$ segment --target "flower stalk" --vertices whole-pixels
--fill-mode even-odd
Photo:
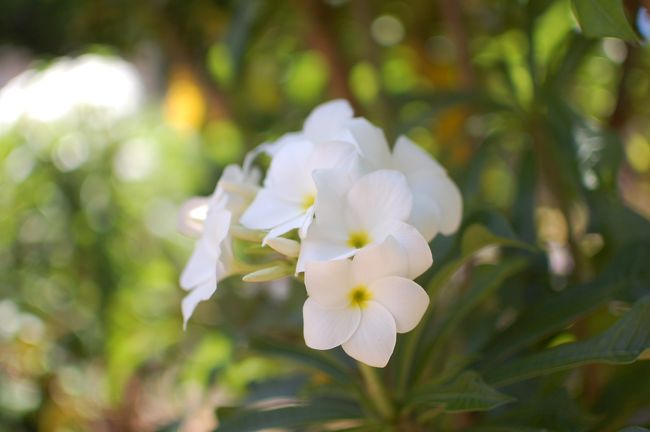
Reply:
[[[393,420],[395,416],[395,409],[393,401],[388,394],[383,382],[380,377],[376,368],[371,367],[361,362],[357,362],[360,371],[363,378],[367,393],[375,408],[383,419],[389,421]]]

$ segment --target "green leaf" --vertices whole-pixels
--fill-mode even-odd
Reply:
[[[310,368],[318,370],[326,374],[335,380],[342,383],[349,384],[350,382],[351,370],[329,355],[323,352],[309,349],[301,346],[291,345],[268,339],[254,339],[251,346],[255,350],[265,354],[283,357],[304,365]]]
[[[637,291],[641,293],[646,292],[650,283],[650,268],[647,264],[650,260],[650,242],[637,242],[620,251],[603,272],[593,281],[567,288],[563,291],[533,305],[521,313],[521,318],[509,328],[492,341],[486,350],[484,357],[495,360],[504,354],[510,353],[568,325],[578,317],[615,298],[619,298],[636,300],[633,294]],[[646,288],[644,292],[640,287]]]
[[[623,429],[621,429],[617,432],[650,432],[650,430],[639,426],[630,426]]]
[[[614,37],[627,40],[638,40],[637,36],[629,22],[626,16],[622,0],[573,0],[575,14],[584,34],[590,37]]]
[[[416,389],[409,398],[408,402],[418,405],[432,406],[435,407],[443,406],[444,412],[487,411],[515,400],[513,398],[500,392],[486,384],[480,376],[476,372],[470,371],[466,371],[450,382],[443,384],[426,385]]]
[[[485,372],[486,379],[489,383],[503,385],[555,372],[574,368],[588,363],[628,364],[637,360],[650,346],[650,296],[638,301],[631,311],[624,316],[605,332],[600,335],[584,341],[562,345],[506,363]]]
[[[483,226],[478,224],[474,224],[465,229],[461,242],[461,256],[457,259],[449,263],[436,274],[429,283],[426,290],[431,294],[436,292],[445,285],[458,270],[472,258],[474,254],[485,247],[494,246],[514,247],[534,251],[532,247],[515,239],[496,235]]]
[[[459,325],[471,312],[476,307],[483,301],[495,292],[503,283],[507,279],[520,271],[528,265],[528,259],[521,257],[515,257],[517,258],[507,259],[500,263],[495,265],[486,265],[475,268],[473,272],[471,286],[469,289],[452,308],[437,331],[431,332],[427,340],[432,341],[425,344],[429,347],[425,352],[424,358],[431,359],[431,355],[435,358],[448,339]]]
[[[297,405],[261,410],[243,410],[223,420],[214,432],[242,432],[263,430],[274,428],[296,428],[304,426],[312,426],[337,420],[362,419],[362,412],[360,408],[354,401],[347,399],[321,398]]]

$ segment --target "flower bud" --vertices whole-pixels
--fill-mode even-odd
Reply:
[[[289,239],[281,237],[274,238],[270,238],[265,241],[266,245],[267,245],[277,252],[288,257],[293,258],[298,257],[300,250],[300,243],[294,240]]]
[[[276,265],[252,272],[247,274],[242,277],[242,280],[246,282],[265,282],[280,279],[292,275],[293,271],[290,267],[286,265],[280,264],[281,265]]]

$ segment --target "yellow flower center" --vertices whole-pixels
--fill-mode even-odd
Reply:
[[[350,232],[347,244],[351,247],[356,249],[360,249],[368,244],[372,241],[368,233],[362,230],[363,231]]]
[[[306,194],[303,198],[302,203],[302,207],[305,211],[311,207],[314,204],[315,200],[315,194],[311,193],[310,194]]]
[[[372,294],[369,290],[365,285],[358,285],[351,290],[348,295],[350,301],[350,305],[358,307],[362,309],[366,307],[368,302],[372,299]]]

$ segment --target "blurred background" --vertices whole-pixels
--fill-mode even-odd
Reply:
[[[239,162],[249,148],[301,127],[303,119],[319,102],[341,97],[350,100],[357,112],[385,128],[390,141],[405,133],[439,159],[461,186],[466,202],[466,216],[489,211],[506,217],[521,238],[538,244],[548,252],[549,289],[558,290],[596,275],[625,241],[646,235],[650,208],[650,47],[613,38],[590,39],[580,34],[568,0],[411,0],[283,0],[0,0],[0,431],[104,431],[209,430],[215,423],[214,408],[240,398],[250,382],[276,374],[288,365],[247,350],[249,336],[299,330],[302,293],[282,283],[265,290],[229,279],[214,298],[200,306],[185,333],[181,328],[179,275],[193,243],[176,232],[176,212],[189,196],[210,194],[225,164]],[[629,17],[635,17],[640,3],[627,2]]]

